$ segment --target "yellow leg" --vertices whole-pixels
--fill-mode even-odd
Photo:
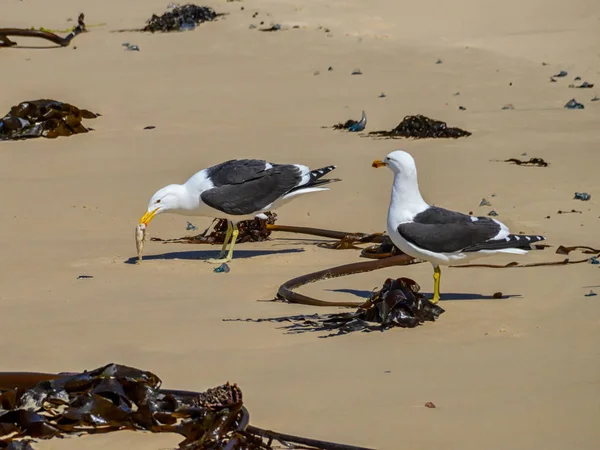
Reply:
[[[229,242],[231,238],[233,231],[233,225],[231,221],[228,221],[228,225],[225,238],[224,239],[223,245],[219,254],[219,259],[221,259],[225,257],[226,253],[226,249]]]
[[[231,261],[233,256],[233,249],[238,236],[239,232],[237,225],[234,226],[230,221],[231,230],[231,234],[229,231],[230,229],[228,225],[228,229],[222,252],[219,256],[219,258],[213,259],[208,259],[204,261],[213,264],[219,264],[226,263]],[[231,241],[228,254],[226,258],[224,258],[225,254],[224,250],[228,241],[228,236],[231,236]]]
[[[435,304],[436,302],[437,304],[440,299],[440,284],[441,270],[439,266],[435,266],[434,269],[434,294],[432,300],[431,298],[431,302]]]
[[[227,260],[230,261],[233,259],[233,250],[239,233],[239,229],[236,225],[233,230],[231,242],[228,255],[227,256]]]

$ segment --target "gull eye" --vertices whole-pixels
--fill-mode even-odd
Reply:
[[[161,199],[158,199],[158,201],[157,199],[155,203],[161,203]]]

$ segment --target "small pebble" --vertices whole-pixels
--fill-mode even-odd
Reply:
[[[592,102],[598,101],[600,100],[600,96],[599,98],[597,95],[589,101],[593,101]]]
[[[435,64],[441,64],[442,62],[442,60],[441,59],[437,59]]]
[[[424,406],[428,408],[436,408],[436,405],[432,402],[427,402]]]
[[[480,203],[479,205],[480,207],[485,206],[491,206],[491,203],[487,200],[484,198],[483,198]]]
[[[557,74],[553,75],[553,77],[564,77],[568,75],[568,72],[562,70]]]
[[[587,193],[582,193],[576,192],[574,195],[574,199],[585,201],[589,200],[591,197],[591,195]]]
[[[595,265],[596,265],[600,264],[600,260],[596,257],[592,257],[589,259],[589,263]]]
[[[250,24],[249,27],[249,29],[253,29],[257,28],[257,26],[253,24]]]
[[[593,291],[591,290],[590,289],[589,293],[588,293],[583,296],[587,297],[590,297],[598,295]]]
[[[313,75],[315,76],[320,75],[320,72],[319,71],[315,71]]]
[[[352,71],[351,75],[362,75],[362,71],[359,69],[357,68]]]
[[[90,279],[95,277],[92,276],[84,275],[80,275],[76,278],[79,279]]]
[[[328,69],[328,71],[333,71],[333,67],[331,66],[329,66]]]
[[[514,106],[511,104],[507,104],[502,107],[502,110],[514,110]]]
[[[192,222],[187,221],[186,228],[187,231],[193,231],[199,229],[191,223]]]
[[[386,96],[386,94],[384,93],[382,93],[377,97],[381,98],[385,98]]]
[[[578,81],[582,79],[581,78],[580,76],[576,76],[574,79],[574,81]]]
[[[230,270],[229,266],[225,263],[222,264],[214,269],[214,272],[219,273],[229,273],[230,271]]]
[[[496,292],[491,296],[495,299],[502,299],[503,297],[503,296],[502,292]]]
[[[492,217],[498,216],[498,213],[495,211],[493,210],[489,212],[488,215],[489,216],[494,216]]]
[[[157,127],[155,126],[152,125],[144,127],[144,130],[149,130],[154,129]]]
[[[466,110],[466,107],[462,106],[459,106],[458,109],[462,111]]]
[[[460,92],[457,92],[452,95],[456,96],[459,96],[460,94]]]

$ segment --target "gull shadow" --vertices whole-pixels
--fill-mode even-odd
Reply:
[[[154,255],[143,255],[143,261],[158,260],[196,260],[200,261],[204,259],[217,258],[221,250],[217,250],[213,251],[191,251],[171,252]],[[233,260],[251,258],[261,256],[304,252],[304,249],[286,249],[284,250],[276,250],[272,251],[260,250],[234,250]],[[128,258],[123,262],[126,264],[136,264],[138,259],[137,256]]]
[[[346,293],[355,295],[355,296],[367,299],[370,298],[370,297],[373,292],[373,291],[362,290],[352,289],[327,289],[327,291],[334,292]]]
[[[494,298],[493,295],[488,295],[469,293],[441,293],[440,302],[447,301],[477,300],[502,300],[512,298],[522,298],[521,294],[509,295],[503,294],[501,298]],[[423,296],[424,295],[429,298],[433,297],[433,293],[427,292],[423,292]]]

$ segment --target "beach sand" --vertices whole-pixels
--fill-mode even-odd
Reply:
[[[1,369],[5,371],[81,371],[114,362],[156,372],[167,388],[202,390],[230,381],[240,385],[254,425],[293,434],[381,449],[595,449],[600,438],[600,296],[584,297],[591,289],[600,294],[600,268],[592,264],[512,269],[443,269],[441,305],[446,311],[438,321],[415,328],[321,339],[315,334],[287,335],[271,323],[222,322],[226,318],[255,318],[339,310],[259,301],[273,298],[281,282],[311,271],[362,260],[356,250],[335,251],[317,247],[313,237],[279,233],[269,242],[238,245],[230,273],[218,274],[198,258],[216,255],[220,247],[146,242],[144,263],[135,266],[134,229],[152,194],[163,185],[184,182],[194,171],[228,159],[248,157],[318,166],[338,164],[332,175],[343,178],[327,192],[303,197],[278,210],[278,224],[367,232],[385,231],[392,173],[371,168],[371,162],[398,148],[411,152],[418,165],[422,195],[432,204],[483,215],[493,208],[512,231],[546,235],[552,247],[523,256],[486,257],[485,263],[558,261],[565,257],[554,253],[558,245],[599,245],[600,102],[589,102],[600,89],[568,89],[568,83],[600,83],[600,3],[594,0],[421,1],[211,1],[203,3],[230,15],[189,32],[168,34],[110,33],[114,29],[140,27],[151,14],[164,12],[168,1],[62,0],[3,1],[0,27],[67,28],[82,11],[91,32],[77,36],[70,47],[48,49],[47,41],[14,37],[23,48],[0,49],[3,113],[22,101],[51,97],[103,115],[83,122],[96,131],[66,138],[0,143],[0,241]],[[377,140],[321,127],[359,117],[363,108],[369,117],[367,131],[393,128],[408,114],[423,114],[471,131],[474,135],[456,140]],[[300,289],[323,300],[360,300],[390,277],[411,277],[430,295],[432,288],[431,265],[418,264],[325,281]],[[156,449],[176,446],[182,436],[121,432],[99,436],[42,441],[38,449]],[[187,235],[185,216],[163,215],[152,221],[148,235],[167,239]],[[520,167],[493,160],[544,157],[549,168]],[[291,28],[266,34],[248,27],[261,21]],[[566,110],[562,106],[574,96],[586,109]],[[211,223],[208,217],[190,219],[201,231]],[[575,191],[592,194],[588,202],[572,200]],[[139,45],[140,52],[124,51],[123,42]],[[486,300],[499,290],[509,298]],[[492,207],[478,207],[482,197],[492,201]],[[569,76],[549,82],[562,69]],[[582,213],[556,214],[574,208]]]

